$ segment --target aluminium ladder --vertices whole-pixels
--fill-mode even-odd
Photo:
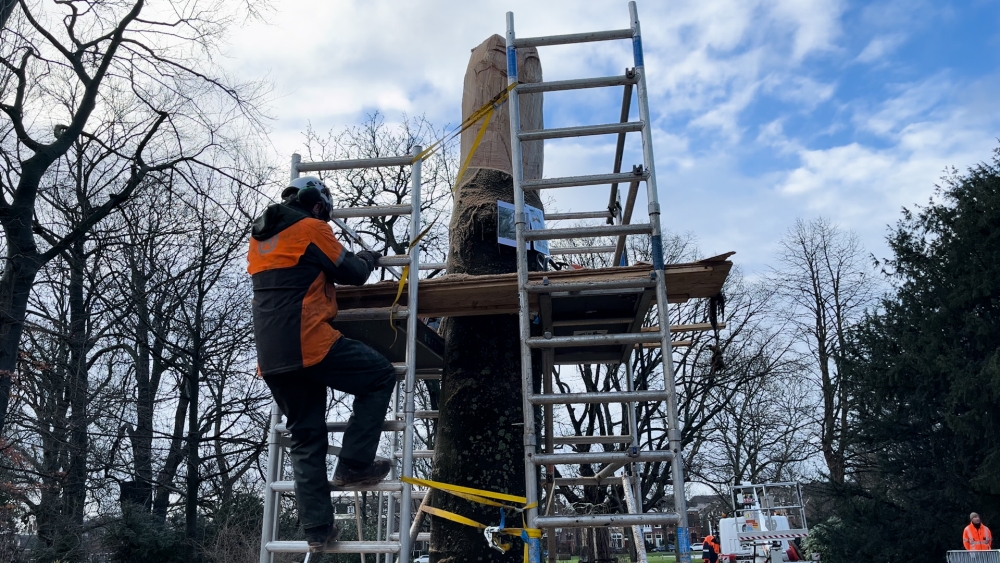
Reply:
[[[338,553],[376,554],[376,560],[384,553],[386,563],[396,554],[400,563],[408,563],[413,540],[427,538],[409,533],[412,519],[412,500],[425,494],[400,481],[399,475],[413,477],[413,457],[427,457],[426,452],[414,452],[414,417],[433,418],[437,413],[430,411],[415,412],[414,397],[417,379],[440,379],[439,370],[417,369],[419,321],[416,312],[419,269],[442,269],[444,264],[429,264],[422,267],[419,260],[419,245],[414,245],[406,255],[380,257],[378,267],[386,268],[394,278],[399,279],[401,274],[395,267],[409,265],[407,306],[394,311],[391,317],[405,321],[405,363],[394,363],[398,382],[391,401],[391,419],[384,423],[383,432],[393,432],[393,467],[389,480],[369,487],[354,487],[333,491],[333,493],[368,491],[379,493],[378,518],[382,519],[381,494],[386,493],[385,526],[379,526],[379,541],[339,541],[327,552]],[[336,209],[331,213],[333,222],[368,251],[372,249],[342,220],[346,218],[398,215],[410,215],[410,241],[416,240],[420,233],[420,211],[421,161],[410,156],[302,163],[299,154],[292,156],[291,179],[297,178],[301,172],[345,170],[385,167],[411,166],[411,198],[409,204]],[[294,482],[282,479],[287,439],[285,426],[276,404],[272,400],[269,430],[268,457],[260,555],[260,563],[273,563],[275,553],[308,553],[306,541],[282,541],[278,539],[278,528],[281,494],[294,492]],[[384,322],[390,318],[390,309],[380,310],[350,310],[339,313],[334,322],[377,320]],[[327,431],[342,433],[346,428],[346,422],[327,422]],[[421,146],[413,147],[413,156],[421,153]],[[330,447],[328,453],[339,454],[339,448]],[[402,458],[401,474],[395,459]]]
[[[637,478],[622,478],[629,507],[629,514],[539,515],[537,507],[526,510],[527,527],[549,530],[550,543],[555,528],[632,526],[676,524],[680,562],[690,563],[686,501],[684,495],[683,466],[665,282],[660,217],[641,36],[635,1],[629,3],[631,27],[617,30],[516,39],[512,11],[506,15],[510,129],[515,215],[524,424],[526,497],[529,505],[539,502],[538,468],[546,466],[550,480],[557,465],[602,463],[605,468],[589,484],[599,484],[618,469],[639,462],[671,462],[675,513],[643,513]],[[650,280],[580,284],[529,283],[527,242],[586,237],[617,236],[616,247],[590,247],[587,252],[605,252],[614,249],[616,266],[623,257],[625,235],[643,234],[651,237],[653,271]],[[633,48],[634,68],[620,76],[519,84],[516,49],[630,38]],[[519,94],[613,86],[625,86],[621,123],[523,131],[520,126]],[[608,174],[524,180],[521,142],[607,134],[619,135],[614,173]],[[616,451],[553,453],[551,404],[625,403],[631,433],[628,444]],[[549,219],[608,218],[608,225],[555,229],[527,230],[524,191],[609,184],[613,186],[608,211],[557,214]],[[552,330],[560,313],[572,314],[573,306],[559,307],[560,301],[595,300],[611,295],[634,294],[637,290],[646,294],[645,303],[635,305],[636,320],[585,334],[558,336]],[[552,393],[550,381],[553,363],[599,363],[624,364],[628,382],[625,392]],[[669,451],[640,451],[636,427],[636,405],[648,401],[666,403]],[[648,342],[662,347],[663,390],[633,390],[630,355],[635,346]],[[640,133],[644,165],[623,174],[620,170],[625,133]],[[649,220],[648,224],[629,224],[639,181],[646,182]],[[532,350],[542,351],[544,377],[542,394],[533,393]],[[539,454],[534,407],[545,406],[545,449]],[[529,308],[529,294],[539,294],[539,321],[545,336],[532,336],[533,317]],[[642,331],[642,321],[652,299],[656,300],[658,326],[652,331]],[[623,217],[617,193],[618,183],[629,183],[630,193]],[[639,121],[628,121],[632,85],[637,91]],[[540,541],[529,542],[530,562],[541,561]],[[574,352],[561,362],[556,355],[569,348]],[[607,349],[617,347],[615,354],[606,356]],[[555,483],[548,492],[551,498],[555,491]],[[621,441],[623,435],[604,442]],[[609,360],[623,353],[616,363]]]

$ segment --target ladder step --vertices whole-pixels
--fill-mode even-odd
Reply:
[[[535,519],[535,526],[539,528],[566,528],[647,525],[673,525],[679,521],[679,516],[674,513],[645,513],[643,514],[609,514],[540,516]]]
[[[333,209],[330,214],[331,218],[350,218],[367,217],[407,215],[412,213],[412,205],[408,204],[402,205],[370,206],[361,207]]]
[[[559,35],[522,38],[515,38],[513,44],[515,48],[520,48],[591,42],[622,39],[631,39],[634,32],[630,29],[623,29]]]
[[[389,307],[381,307],[377,308],[361,308],[339,311],[335,319],[336,322],[346,322],[370,320],[387,320],[391,317],[394,320],[398,320],[406,319],[408,315],[408,309],[405,307],[399,307],[394,311]]]
[[[659,333],[623,333],[619,334],[594,334],[588,335],[544,337],[530,337],[527,341],[528,347],[535,348],[580,347],[606,345],[637,344],[655,342],[660,342]]]
[[[648,179],[648,172],[642,174],[624,173],[592,175],[562,177],[533,180],[526,180],[522,182],[522,189],[526,190],[537,190],[570,187],[602,185],[633,182]]]
[[[596,219],[594,218],[607,219],[612,218],[612,214],[606,210],[599,210],[601,211],[580,212],[556,213],[546,214],[544,219],[551,221],[562,220]]]
[[[553,444],[593,444],[616,443],[631,443],[633,438],[629,435],[608,435],[606,436],[599,435],[595,436],[553,436]]]
[[[402,490],[403,484],[398,481],[383,481],[372,485],[364,486],[340,487],[336,487],[330,482],[331,492],[360,492],[364,491],[373,492],[398,492]],[[283,493],[287,493],[294,492],[294,481],[273,481],[270,486],[272,491]]]
[[[370,168],[387,167],[406,166],[410,165],[413,160],[414,156],[397,156],[369,159],[342,160],[334,161],[300,162],[295,167],[298,172],[328,171],[335,170],[364,169]]]
[[[378,259],[378,266],[382,267],[395,266],[405,266],[410,264],[411,259],[409,255],[401,255],[383,256]]]
[[[536,405],[552,405],[585,403],[586,404],[596,404],[650,401],[657,402],[667,400],[670,395],[665,391],[626,391],[622,392],[597,392],[575,393],[562,393],[545,395],[533,394],[529,396],[529,401]]]
[[[519,84],[516,91],[521,94],[582,89],[600,87],[609,87],[631,85],[638,83],[639,77],[637,73],[630,77],[626,75],[587,78]]]
[[[529,283],[525,288],[528,293],[535,293],[574,292],[585,291],[638,288],[645,288],[655,286],[656,281],[648,278],[636,278],[634,279],[605,281],[601,282],[552,283]]]
[[[421,419],[437,419],[439,416],[439,411],[433,410],[416,410],[414,413],[414,418]],[[404,418],[404,413],[398,413],[397,418],[401,420]]]
[[[615,318],[590,318],[559,320],[555,320],[551,323],[553,327],[575,326],[606,325],[614,325],[629,324],[636,320],[632,317],[619,317]]]
[[[334,553],[353,554],[357,553],[374,554],[397,554],[400,549],[399,542],[359,541],[339,541],[332,543],[329,549],[324,550],[325,553]],[[308,553],[308,545],[306,541],[271,541],[266,544],[267,551],[273,553]]]
[[[416,369],[416,380],[441,380],[441,368],[428,368],[426,369]],[[398,382],[404,379],[406,372],[406,363],[393,363]]]
[[[560,486],[597,486],[610,483],[612,480],[620,482],[621,476],[612,476],[607,478],[597,477],[586,477],[564,478],[555,478],[554,481],[555,485]]]
[[[616,246],[592,246],[590,247],[570,247],[550,248],[550,255],[554,256],[563,255],[591,254],[608,253],[612,253],[616,251]]]
[[[444,263],[419,263],[419,270],[446,270],[446,264]]]
[[[547,454],[537,453],[532,456],[532,460],[535,465],[555,465],[601,463],[663,462],[667,462],[673,459],[673,453],[665,450],[659,451],[640,451],[636,456],[632,457],[626,452],[583,452]]]
[[[642,131],[644,122],[625,122],[619,123],[581,126],[523,131],[518,134],[518,138],[523,142],[550,139],[613,134]],[[631,177],[631,173],[626,175]]]
[[[430,532],[422,532],[417,534],[416,541],[419,542],[430,542]],[[395,532],[390,535],[390,539],[394,541],[398,541],[399,537],[399,533]]]
[[[413,450],[413,459],[432,459],[434,455],[434,450]],[[403,451],[395,451],[393,455],[396,458],[403,458]]]
[[[405,428],[405,423],[398,421],[386,421],[383,423],[382,432],[388,432],[403,431]],[[328,432],[336,432],[341,433],[345,431],[347,426],[347,421],[329,421],[326,423]],[[275,430],[280,433],[286,433],[288,432],[286,423],[282,422],[275,426]]]
[[[643,223],[642,224],[610,225],[569,228],[529,230],[524,231],[524,239],[527,241],[544,240],[565,239],[587,237],[612,236],[636,234],[650,234],[651,228],[650,224]]]

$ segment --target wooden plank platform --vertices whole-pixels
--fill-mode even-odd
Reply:
[[[442,317],[499,314],[517,314],[518,301],[516,273],[505,274],[480,276],[462,275],[447,275],[420,282],[418,314],[423,317]],[[671,303],[685,302],[692,299],[713,297],[720,292],[731,268],[731,252],[696,262],[666,265],[665,271],[668,296]],[[551,283],[588,283],[615,280],[648,279],[653,267],[648,264],[638,264],[632,266],[615,268],[534,272],[529,275],[529,282],[540,283],[544,277]],[[358,287],[341,286],[337,288],[337,299],[340,310],[390,307],[397,292],[397,282],[387,281]],[[531,296],[531,309],[537,310],[537,293]],[[406,291],[399,303],[406,306]]]

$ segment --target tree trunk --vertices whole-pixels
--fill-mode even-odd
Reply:
[[[197,514],[199,482],[199,472],[200,458],[199,454],[200,436],[199,413],[198,409],[199,399],[199,374],[201,370],[202,358],[200,324],[201,311],[200,306],[195,315],[197,325],[193,336],[191,364],[187,378],[189,402],[190,401],[188,412],[187,471],[185,509],[185,536],[189,545],[191,561],[198,561],[200,551],[196,546],[198,531]]]
[[[142,269],[141,254],[133,249],[134,254],[129,257],[131,280],[130,288],[132,302],[135,308],[136,323],[134,332],[136,404],[136,425],[134,429],[130,428],[129,437],[132,445],[135,483],[134,487],[135,493],[131,499],[144,506],[148,510],[151,506],[153,476],[152,463],[153,418],[156,389],[151,383],[151,356],[149,319],[150,318],[149,295],[147,289],[148,281]]]
[[[434,475],[437,480],[458,485],[520,495],[524,494],[523,427],[519,329],[516,314],[446,318],[440,330],[445,339],[445,366],[441,386],[439,422],[436,435]],[[513,202],[510,156],[508,104],[495,113],[466,174],[458,180],[451,226],[451,245],[448,260],[448,274],[486,275],[516,271],[515,248],[497,245],[497,200]],[[504,555],[488,546],[479,530],[435,517],[431,521],[431,556],[434,561],[446,562],[497,561],[521,561],[521,543],[515,540],[513,548]],[[462,115],[467,116],[507,86],[504,39],[495,35],[473,50],[465,81]],[[432,505],[492,526],[499,523],[498,509],[474,504],[450,495],[434,493]],[[541,95],[522,96],[521,116],[524,129],[541,128]],[[518,51],[522,81],[541,81],[541,69],[535,49]],[[542,163],[541,141],[524,148],[525,178],[540,178]],[[465,160],[479,125],[463,134],[461,160]],[[537,193],[526,194],[528,204],[542,208]],[[518,515],[509,514],[509,526],[520,526]]]
[[[69,357],[67,389],[70,407],[69,424],[69,462],[63,496],[65,521],[69,527],[65,533],[74,537],[74,544],[65,556],[71,561],[83,560],[84,554],[79,543],[82,536],[87,489],[87,465],[89,446],[88,394],[89,382],[87,360],[88,347],[87,328],[89,316],[84,295],[84,283],[86,260],[82,238],[72,245],[69,254],[70,281],[69,288],[70,329],[69,334]]]
[[[7,239],[7,257],[3,273],[0,277],[0,432],[4,430],[13,378],[17,366],[19,346],[24,326],[24,320],[31,290],[38,272],[42,265],[31,230],[33,222],[31,209],[17,210],[11,209],[12,216],[4,217],[3,226]]]

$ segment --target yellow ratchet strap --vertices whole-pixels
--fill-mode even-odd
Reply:
[[[471,501],[492,506],[497,506],[519,511],[535,507],[537,503],[526,505],[527,500],[525,497],[455,485],[428,480],[402,476],[400,480],[406,483],[440,490]],[[512,506],[493,502],[493,500],[508,501],[522,506]]]
[[[456,137],[477,122],[488,113],[505,102],[509,94],[517,84],[515,83],[509,85],[473,113],[467,118],[453,131],[447,134],[413,157],[411,163],[425,159],[442,146]]]
[[[393,320],[395,308],[401,297],[404,288],[408,280],[409,265],[405,265],[402,271],[397,289],[397,293],[393,302],[390,308],[390,314],[389,321],[394,333],[394,344],[398,332],[394,324]],[[410,252],[418,245],[420,241],[430,230],[436,222],[440,215],[439,215],[412,241],[408,247],[408,252]],[[416,311],[412,311],[411,314],[416,314]]]
[[[429,147],[416,155],[410,162],[413,163],[426,158],[448,141],[456,137],[481,119],[484,119],[468,155],[458,171],[455,184],[452,191],[456,189],[459,181],[468,167],[481,142],[494,111],[504,102],[516,83],[510,85],[485,104],[470,115],[460,126],[457,130],[435,142]],[[389,322],[394,332],[394,343],[398,332],[393,322],[395,308],[399,301],[408,279],[409,266],[404,266],[397,289],[397,293],[391,306]],[[436,221],[436,218],[409,246],[408,251],[412,250],[427,233]],[[411,314],[417,314],[414,310]]]

